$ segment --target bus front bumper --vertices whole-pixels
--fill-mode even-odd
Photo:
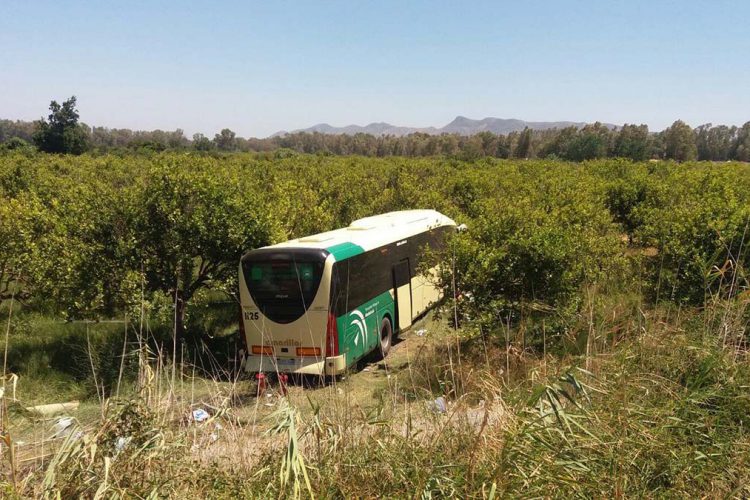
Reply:
[[[316,375],[336,375],[345,371],[346,367],[345,355],[322,358],[306,357],[292,358],[275,358],[271,356],[248,356],[245,362],[244,368],[246,372],[255,373],[269,372],[305,374]]]

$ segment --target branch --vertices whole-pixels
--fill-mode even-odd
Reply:
[[[200,288],[208,282],[211,278],[215,276],[222,267],[222,263],[217,261],[212,262],[201,258],[201,264],[198,276],[196,278],[186,289],[185,294],[186,297],[190,297]]]
[[[198,258],[200,259],[200,263],[199,267],[198,276],[203,276],[206,272],[206,268],[208,264],[206,260],[201,256]]]

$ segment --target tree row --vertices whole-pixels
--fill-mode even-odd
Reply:
[[[741,127],[705,124],[694,129],[679,120],[663,131],[651,132],[646,125],[627,124],[613,129],[597,122],[580,128],[572,127],[540,131],[527,129],[505,135],[483,132],[469,136],[453,134],[433,135],[418,133],[402,136],[378,136],[365,134],[345,135],[299,132],[261,139],[237,137],[236,133],[225,128],[211,138],[196,133],[189,140],[181,129],[173,131],[137,131],[88,126],[79,122],[75,96],[60,104],[52,100],[48,118],[33,122],[0,120],[0,147],[7,149],[27,149],[35,147],[44,152],[78,154],[85,152],[134,151],[149,152],[171,150],[193,150],[205,152],[261,152],[287,149],[311,154],[354,155],[374,157],[399,156],[417,157],[426,156],[444,156],[468,160],[484,157],[509,158],[558,158],[570,161],[581,161],[599,158],[618,157],[639,161],[653,159],[728,161],[750,161],[750,121]]]

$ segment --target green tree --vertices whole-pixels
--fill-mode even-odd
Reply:
[[[697,147],[697,156],[699,160],[725,161],[730,158],[733,141],[737,131],[736,127],[729,127],[722,125],[714,127],[710,124],[705,124],[698,127],[695,132]]]
[[[197,133],[193,135],[193,148],[198,151],[210,151],[214,149],[215,145],[212,141],[202,134],[201,133]]]
[[[658,249],[658,257],[646,263],[655,298],[699,305],[704,304],[707,296],[717,291],[735,271],[741,276],[750,263],[750,254],[746,247],[746,235],[750,212],[747,195],[747,169],[688,165],[664,169],[658,190],[665,194],[658,197],[669,202],[655,203],[651,195],[638,211],[642,224],[636,230],[636,236],[643,244]]]
[[[517,158],[522,158],[526,159],[531,158],[533,154],[532,135],[532,131],[527,126],[521,133],[519,137],[514,156]]]
[[[497,148],[493,156],[500,158],[506,159],[510,157],[511,152],[510,137],[499,136],[497,143]]]
[[[49,108],[51,112],[47,120],[41,119],[36,123],[36,130],[33,137],[34,142],[41,151],[50,153],[83,154],[88,148],[88,136],[84,127],[78,123],[79,115],[76,109],[76,97],[72,96],[61,105],[55,101],[51,102]]]
[[[489,325],[495,325],[512,315],[515,319],[522,310],[554,311],[560,318],[576,310],[581,286],[601,279],[615,267],[619,247],[618,230],[602,203],[600,186],[585,167],[556,163],[549,165],[538,163],[527,169],[516,166],[478,171],[481,176],[473,187],[469,181],[453,187],[453,197],[469,208],[468,212],[478,215],[468,223],[470,230],[458,236],[454,242],[456,287],[463,292],[470,292],[472,299],[462,303],[469,315]],[[447,290],[453,289],[452,276],[445,274],[442,279]],[[493,187],[483,193],[487,184]]]
[[[233,151],[237,149],[236,133],[227,128],[223,128],[220,133],[215,135],[214,142],[219,150],[224,151]]]
[[[739,130],[732,149],[732,158],[741,161],[750,161],[750,122],[746,122]]]
[[[30,298],[33,281],[34,266],[40,245],[47,230],[45,213],[42,205],[36,197],[27,192],[21,192],[17,198],[0,197],[0,245],[3,249],[0,255],[0,302],[13,298],[18,301],[25,301]]]
[[[12,137],[5,142],[0,145],[0,151],[4,150],[11,151],[15,150],[22,151],[29,151],[35,149],[28,142],[18,137]]]
[[[545,143],[541,150],[540,155],[542,157],[552,157],[567,158],[568,154],[568,150],[571,144],[574,140],[578,131],[575,125],[558,130],[551,140]]]
[[[568,145],[567,150],[563,158],[574,161],[581,161],[604,157],[606,156],[608,152],[611,133],[607,127],[597,121],[596,123],[587,125],[577,132],[575,136]]]
[[[172,157],[167,163],[157,163],[148,172],[146,184],[138,195],[135,234],[138,241],[138,259],[143,265],[147,289],[151,292],[160,292],[172,298],[175,308],[175,321],[178,337],[184,337],[187,306],[197,291],[205,288],[226,289],[226,283],[235,277],[239,260],[244,251],[270,243],[279,227],[271,223],[271,217],[275,212],[266,207],[254,181],[238,169],[223,168],[211,159],[181,162]]]
[[[664,133],[665,154],[667,158],[679,161],[688,161],[696,159],[697,155],[697,148],[693,131],[690,126],[680,120],[676,120]]]
[[[18,120],[15,121],[0,119],[0,143],[4,143],[13,138],[18,138],[28,142],[32,141],[35,128],[35,122],[26,122]]]
[[[605,194],[605,203],[615,222],[620,223],[628,237],[628,242],[632,245],[636,231],[643,225],[643,213],[645,209],[663,205],[664,194],[659,183],[653,180],[652,176],[639,165],[629,165],[625,168],[619,169],[618,175],[608,183]]]
[[[650,141],[648,127],[647,125],[633,125],[625,124],[618,133],[615,139],[612,154],[615,157],[628,158],[635,161],[642,161],[648,159],[650,152]]]

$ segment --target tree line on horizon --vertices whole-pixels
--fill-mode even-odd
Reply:
[[[212,152],[265,152],[283,149],[312,154],[359,155],[371,157],[404,156],[412,157],[443,156],[469,160],[485,157],[530,159],[535,158],[549,158],[576,161],[612,157],[628,158],[637,161],[656,159],[724,161],[750,161],[750,120],[740,127],[706,124],[693,128],[679,119],[663,131],[651,132],[646,125],[627,124],[613,129],[598,122],[580,128],[573,126],[559,129],[539,130],[526,129],[504,135],[485,131],[469,136],[454,134],[435,135],[415,133],[404,136],[378,136],[361,133],[353,135],[300,132],[265,138],[241,138],[228,128],[223,129],[212,139],[202,134],[194,134],[192,139],[186,138],[183,129],[142,131],[89,126],[79,122],[75,96],[59,104],[52,100],[48,118],[32,122],[16,120],[0,120],[0,149],[35,149],[51,153],[79,154],[86,152],[103,153],[121,151],[154,152],[169,150]]]

